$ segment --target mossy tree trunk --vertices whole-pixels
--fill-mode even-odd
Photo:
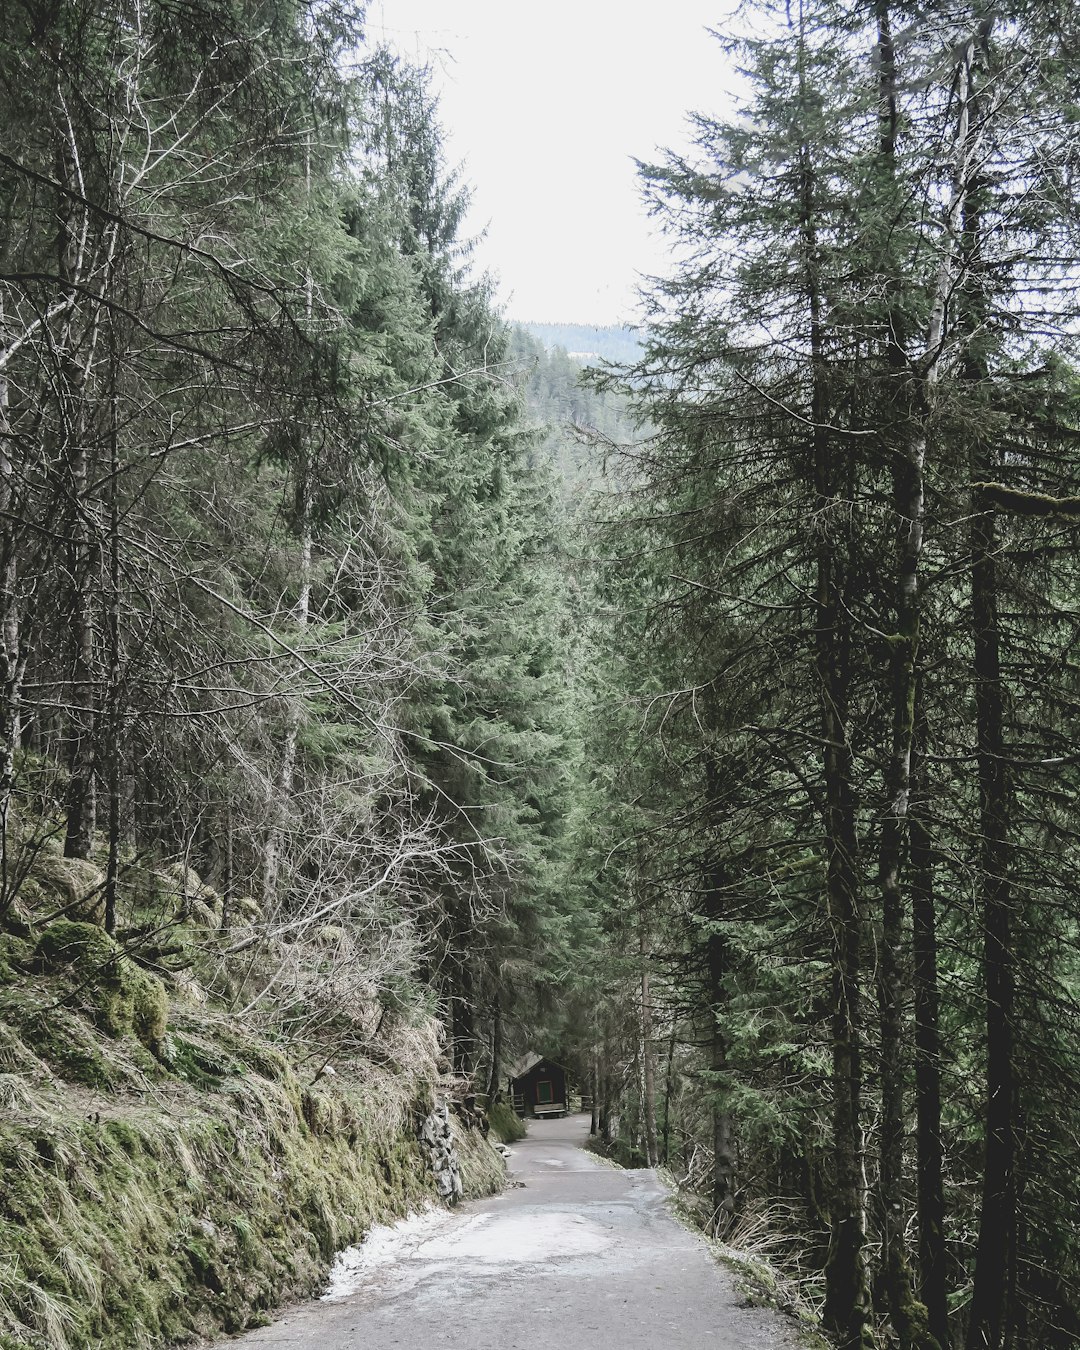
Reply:
[[[729,1098],[729,1049],[726,1022],[728,1012],[731,953],[724,927],[728,877],[719,858],[714,857],[702,876],[703,897],[705,1002],[707,1019],[706,1036],[709,1058],[709,1094],[713,1157],[711,1206],[713,1231],[721,1236],[729,1225],[735,1209],[735,1166]],[[706,797],[710,816],[715,816],[720,795],[720,772],[716,756],[706,756],[705,771]],[[720,821],[713,819],[713,833],[718,834]],[[718,838],[713,840],[714,850],[720,847]]]
[[[972,608],[979,791],[979,883],[986,1007],[985,1147],[983,1184],[971,1311],[967,1342],[969,1350],[997,1350],[1008,1341],[1008,1326],[1014,1302],[1016,1215],[1015,1143],[1015,1073],[1013,1039],[1015,976],[1012,930],[1010,811],[1010,783],[1005,742],[996,556],[1000,546],[995,512],[976,500],[971,531],[972,563]]]

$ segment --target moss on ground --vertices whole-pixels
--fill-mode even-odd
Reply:
[[[492,1133],[504,1144],[509,1144],[525,1138],[527,1131],[526,1123],[513,1109],[509,1104],[504,1101],[493,1103],[486,1111]]]
[[[63,1000],[66,1004],[88,1011],[102,1030],[115,1038],[134,1033],[147,1049],[156,1051],[164,1037],[167,1023],[167,995],[161,980],[139,967],[124,954],[122,948],[99,927],[92,923],[65,919],[53,922],[42,930],[32,958],[35,970],[53,974],[64,972],[69,976]]]
[[[503,1190],[506,1180],[506,1165],[491,1140],[476,1129],[468,1128],[460,1119],[452,1115],[451,1126],[457,1151],[465,1198],[478,1198],[499,1193]]]
[[[277,1306],[318,1293],[337,1249],[360,1241],[369,1228],[437,1199],[414,1132],[419,1105],[433,1100],[439,1041],[429,1025],[393,1018],[397,1039],[381,1045],[377,1063],[335,1055],[332,1075],[290,1054],[289,1047],[230,1013],[214,993],[228,992],[234,977],[214,945],[222,900],[189,869],[128,864],[125,924],[116,941],[100,927],[100,869],[63,858],[52,838],[38,845],[0,937],[0,1350],[150,1350],[265,1324]],[[457,1128],[467,1195],[489,1194],[503,1185],[503,1161],[478,1132]]]
[[[820,1330],[819,1310],[803,1297],[800,1282],[787,1276],[771,1261],[760,1245],[736,1246],[716,1238],[708,1229],[711,1208],[700,1195],[680,1190],[673,1174],[664,1166],[658,1169],[658,1177],[668,1190],[670,1211],[687,1227],[703,1238],[715,1259],[732,1273],[749,1306],[770,1308],[782,1313],[791,1319],[801,1346],[806,1350],[831,1350],[831,1344]],[[740,1238],[737,1231],[733,1236],[736,1243]]]
[[[163,981],[137,964],[94,923],[62,917],[27,935],[0,935],[0,1350],[122,1350],[179,1344],[264,1323],[281,1303],[317,1294],[338,1248],[360,1241],[369,1227],[436,1199],[413,1129],[416,1098],[431,1092],[437,1044],[406,1073],[398,1065],[339,1061],[336,1076],[313,1083],[278,1045],[218,1008],[169,1000]],[[475,1188],[490,1189],[484,1168],[475,1164]]]
[[[277,1050],[251,1039],[252,1058],[275,1068],[271,1079],[219,1046],[215,1059],[207,1026],[194,1031],[175,1037],[190,1064],[214,1062],[227,1072],[195,1087],[187,1074],[168,1075],[150,1092],[132,1092],[133,1064],[115,1072],[117,1050],[106,1031],[83,1026],[83,1035],[99,1039],[92,1073],[86,1044],[76,1065],[77,1088],[59,1081],[72,1073],[72,1050],[55,1056],[55,1043],[8,1042],[8,1052],[40,1067],[37,1073],[0,1074],[0,1095],[14,1091],[19,1110],[7,1113],[0,1129],[0,1344],[42,1350],[162,1346],[262,1324],[281,1302],[317,1294],[336,1249],[360,1240],[370,1226],[434,1198],[413,1133],[410,1085],[399,1076],[369,1068],[363,1083],[340,1076],[332,1087],[305,1088]]]

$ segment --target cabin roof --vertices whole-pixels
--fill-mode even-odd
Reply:
[[[508,1071],[509,1078],[515,1081],[526,1076],[538,1065],[545,1061],[552,1067],[558,1070],[566,1076],[569,1072],[565,1066],[547,1056],[541,1055],[530,1051],[513,1064]]]
[[[530,1051],[525,1054],[509,1068],[509,1078],[516,1079],[523,1076],[543,1060],[542,1055]]]

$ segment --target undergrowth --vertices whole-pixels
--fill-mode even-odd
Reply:
[[[788,1243],[784,1228],[767,1212],[748,1212],[736,1217],[721,1239],[709,1231],[706,1205],[697,1197],[679,1189],[676,1180],[666,1168],[658,1168],[658,1175],[669,1190],[672,1210],[680,1220],[703,1236],[714,1256],[735,1275],[746,1298],[753,1305],[773,1308],[787,1314],[797,1323],[801,1343],[808,1350],[830,1350],[830,1344],[820,1332],[820,1304],[810,1297],[811,1284],[785,1268],[783,1256]]]

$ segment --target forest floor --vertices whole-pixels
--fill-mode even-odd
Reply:
[[[791,1350],[800,1343],[797,1329],[780,1312],[751,1306],[731,1273],[718,1264],[705,1241],[671,1216],[667,1193],[653,1171],[617,1169],[581,1149],[588,1135],[588,1116],[531,1123],[528,1138],[513,1146],[510,1189],[501,1196],[471,1204],[449,1216],[420,1216],[383,1238],[370,1261],[354,1260],[352,1281],[335,1280],[332,1297],[297,1309],[274,1326],[239,1338],[244,1350],[344,1350],[361,1344],[368,1350],[420,1345],[490,1350],[551,1343],[563,1350],[594,1350],[597,1345],[619,1346],[621,1350],[701,1350]]]

